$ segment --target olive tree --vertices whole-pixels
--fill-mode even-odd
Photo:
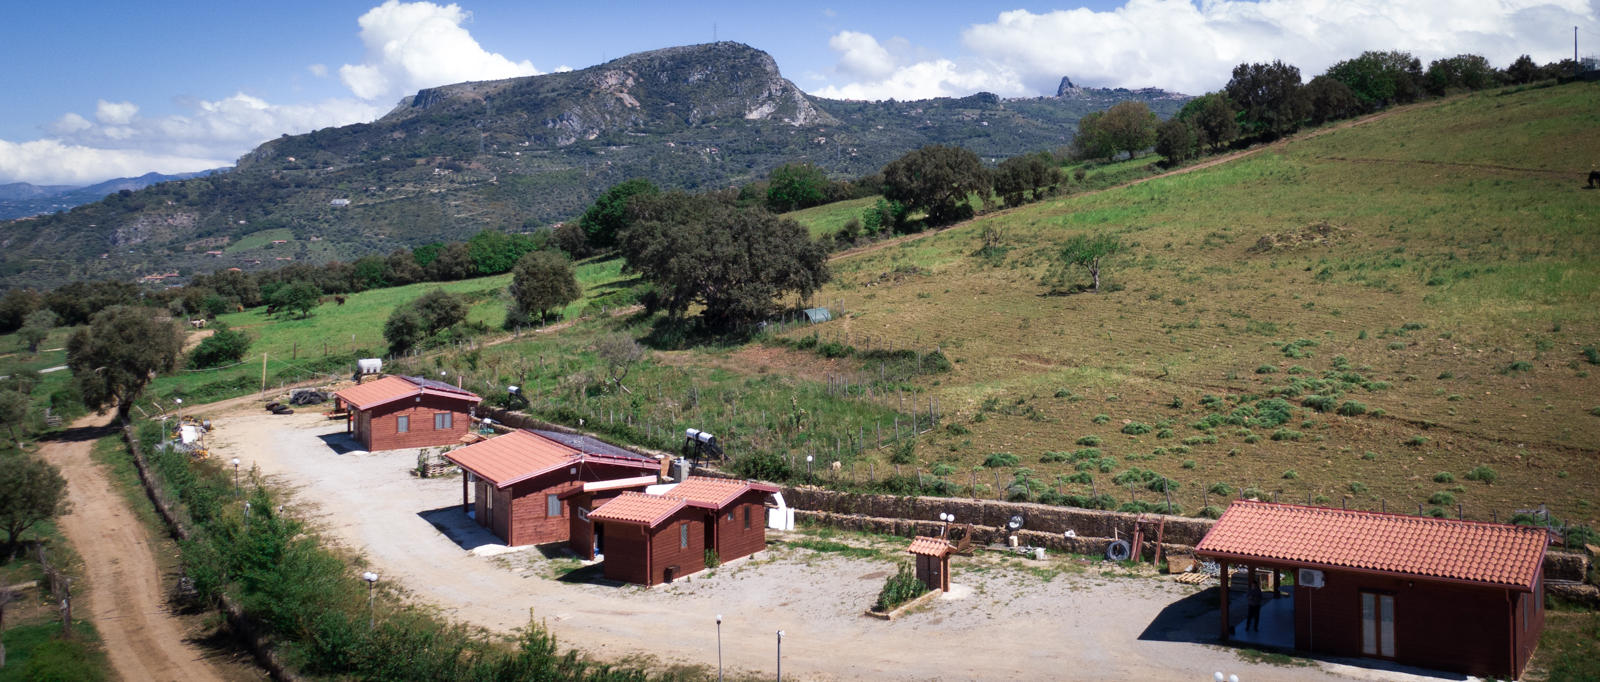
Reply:
[[[966,203],[970,195],[987,196],[990,190],[990,177],[977,154],[964,148],[930,145],[911,152],[884,167],[884,194],[887,199],[900,202],[909,210],[925,210],[929,223],[940,224],[953,222],[973,212]]]
[[[1119,237],[1107,234],[1100,234],[1095,236],[1079,235],[1075,236],[1066,243],[1060,253],[1061,260],[1068,266],[1084,266],[1093,280],[1093,292],[1100,293],[1100,273],[1103,259],[1126,250]]]
[[[24,324],[18,333],[27,344],[28,352],[37,354],[39,344],[48,338],[51,329],[55,327],[59,321],[59,317],[52,311],[48,309],[40,309],[28,314],[24,319]]]
[[[169,319],[157,319],[158,310],[135,306],[113,306],[96,314],[88,327],[77,330],[69,339],[67,347],[67,365],[87,407],[103,412],[108,407],[115,406],[119,419],[128,420],[133,405],[155,375],[176,369],[183,343],[178,326]]]
[[[570,262],[560,254],[549,251],[536,251],[525,254],[518,262],[513,270],[513,280],[507,291],[511,299],[508,308],[506,322],[507,328],[513,328],[534,320],[543,320],[549,315],[550,311],[561,308],[581,297],[582,293]]]

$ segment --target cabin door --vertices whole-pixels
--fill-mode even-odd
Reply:
[[[1360,592],[1361,604],[1362,652],[1363,656],[1387,659],[1395,659],[1394,596],[1390,594]]]

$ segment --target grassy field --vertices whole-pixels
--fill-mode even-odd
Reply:
[[[1406,109],[1383,119],[1270,148],[1236,162],[1112,191],[1044,202],[836,262],[836,279],[822,297],[844,299],[850,316],[823,326],[825,332],[944,347],[955,361],[955,374],[928,388],[969,433],[939,437],[924,462],[970,469],[997,452],[1010,452],[1045,482],[1077,473],[1083,462],[1043,462],[1049,452],[1078,451],[1091,435],[1116,464],[1093,469],[1100,489],[1132,467],[1180,482],[1175,498],[1189,511],[1202,505],[1202,490],[1252,488],[1284,499],[1397,510],[1424,508],[1485,519],[1548,503],[1562,517],[1592,522],[1600,493],[1595,447],[1600,441],[1600,389],[1581,347],[1600,342],[1600,237],[1593,231],[1600,195],[1580,188],[1600,151],[1600,86],[1576,84],[1503,95],[1493,91]],[[1110,231],[1132,248],[1105,267],[1106,294],[1051,295],[1057,284],[1086,281],[1081,268],[1058,280],[1055,251],[1071,235]],[[1287,422],[1262,426],[1201,421],[1277,395],[1294,407]],[[979,257],[980,235],[989,226],[1002,231],[1002,254]],[[1349,417],[1304,406],[1320,394],[1332,410],[1352,401]],[[1478,466],[1496,470],[1493,484],[1465,479]],[[1119,497],[1157,494],[1122,485]],[[1088,492],[1090,485],[1067,483],[1062,489]]]
[[[251,233],[225,247],[224,252],[231,253],[262,247],[270,244],[274,241],[281,240],[293,242],[294,238],[292,230],[288,228],[275,228]]]
[[[865,211],[876,203],[877,197],[864,198],[832,203],[783,214],[783,217],[796,219],[809,230],[813,237],[837,233],[851,217],[859,219]]]

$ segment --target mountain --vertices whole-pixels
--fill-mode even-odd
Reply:
[[[1005,101],[991,94],[907,102],[830,100],[807,95],[782,76],[770,55],[742,44],[723,42],[638,53],[579,71],[444,86],[420,91],[376,121],[270,140],[243,156],[229,174],[166,182],[54,214],[0,225],[0,283],[48,286],[84,277],[130,277],[156,271],[268,268],[293,260],[345,260],[435,241],[466,239],[486,227],[526,232],[578,215],[601,191],[623,180],[645,176],[660,186],[694,191],[749,183],[784,163],[809,160],[840,179],[874,173],[906,152],[928,144],[961,145],[990,160],[1067,145],[1081,115],[1110,106],[1100,100],[1047,97]],[[1158,113],[1168,117],[1183,104],[1181,96],[1129,94],[1129,98],[1147,98]]]
[[[1058,89],[1056,97],[1060,99],[1087,102],[1104,103],[1106,108],[1119,102],[1128,100],[1143,101],[1159,112],[1163,110],[1156,103],[1164,101],[1176,101],[1180,105],[1193,97],[1156,88],[1144,88],[1132,90],[1124,88],[1085,88],[1074,85],[1068,77],[1063,77]]]
[[[27,183],[13,183],[0,186],[0,220],[9,220],[69,209],[76,206],[100,200],[108,195],[123,190],[138,190],[158,183],[204,176],[227,171],[227,169],[213,169],[205,171],[168,175],[151,172],[135,178],[117,178],[85,187],[68,185],[38,186]]]

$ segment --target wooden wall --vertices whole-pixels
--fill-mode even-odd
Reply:
[[[1529,609],[1537,620],[1522,634],[1520,600],[1538,597],[1503,589],[1351,572],[1327,571],[1324,588],[1294,587],[1296,649],[1337,656],[1361,658],[1361,591],[1394,594],[1395,660],[1401,664],[1484,677],[1516,678],[1538,638],[1542,623],[1542,610]],[[1238,594],[1229,599],[1243,599]]]
[[[603,531],[606,539],[606,558],[603,564],[603,574],[605,579],[644,585],[654,584],[650,579],[650,569],[647,561],[650,551],[648,530],[637,524],[605,523]]]
[[[668,566],[679,566],[675,579],[704,569],[705,531],[703,520],[705,509],[686,506],[670,519],[651,530],[650,555],[650,585],[658,584],[665,581],[665,571]],[[681,547],[680,526],[688,526],[688,548]],[[608,547],[607,558],[608,564],[613,550]],[[612,540],[607,537],[608,546]]]
[[[763,503],[768,494],[750,490],[716,515],[716,547],[719,561],[725,562],[751,555],[765,549],[766,511]],[[744,524],[744,513],[750,513],[750,529],[746,530]]]
[[[419,401],[410,398],[378,406],[362,414],[370,416],[370,426],[357,437],[369,451],[381,451],[408,448],[432,447],[457,443],[470,429],[469,412],[472,402],[431,395],[423,395]],[[442,412],[453,412],[452,429],[436,431],[434,415]],[[410,417],[409,432],[398,434],[396,416],[405,415]]]
[[[559,494],[580,486],[585,482],[612,480],[648,474],[648,470],[592,463],[578,467],[578,474],[572,474],[568,466],[515,484],[498,492],[505,496],[504,506],[497,500],[494,534],[512,546],[566,542],[571,539],[572,521],[571,500],[561,501],[561,515],[548,517],[546,495]],[[476,497],[480,501],[488,487],[480,481]],[[481,501],[475,503],[479,519],[484,519]],[[501,526],[500,517],[507,517],[509,525]]]

